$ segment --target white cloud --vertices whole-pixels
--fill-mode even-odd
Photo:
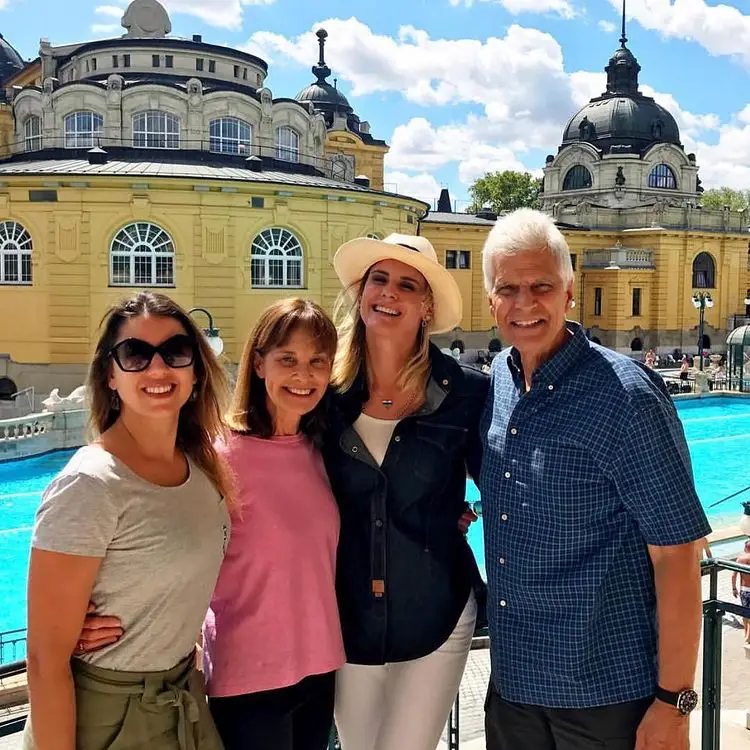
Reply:
[[[95,14],[100,15],[107,16],[119,20],[121,19],[125,11],[125,8],[111,5],[106,5],[104,6],[99,6],[94,10]]]
[[[402,195],[410,196],[428,202],[431,206],[439,196],[441,190],[441,186],[431,174],[425,173],[410,175],[403,172],[386,172],[384,178],[385,189],[389,191],[396,192]]]
[[[241,29],[243,18],[243,8],[248,6],[267,5],[273,4],[276,0],[161,0],[168,12],[173,13],[181,13],[195,16],[210,25],[230,29]]]
[[[576,13],[572,5],[566,0],[450,0],[450,4],[455,7],[463,4],[469,7],[473,6],[476,2],[492,2],[501,5],[509,12],[514,15],[525,13],[556,13],[561,17],[570,19],[574,17]]]
[[[603,20],[598,21],[598,26],[600,30],[606,33],[614,33],[617,29],[617,25],[609,21]]]
[[[725,4],[709,5],[703,0],[630,0],[627,5],[627,16],[636,20],[646,29],[656,31],[663,36],[694,41],[701,45],[712,55],[737,57],[746,65],[750,66],[750,15],[745,15],[738,8]],[[621,10],[621,0],[609,0],[614,8]]]

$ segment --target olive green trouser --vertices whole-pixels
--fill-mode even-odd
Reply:
[[[75,686],[76,702],[76,750],[223,750],[219,736],[213,724],[207,705],[202,675],[195,668],[195,656],[191,655],[169,671],[139,673],[117,671],[95,667],[74,658],[71,664]],[[29,721],[24,735],[23,750],[35,750]],[[33,716],[32,722],[42,722],[46,718]]]

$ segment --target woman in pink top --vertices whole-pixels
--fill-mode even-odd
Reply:
[[[319,306],[307,300],[293,299],[276,302],[263,313],[244,348],[228,422],[232,434],[221,450],[234,474],[237,510],[232,517],[233,533],[204,625],[204,664],[210,708],[226,750],[325,750],[333,721],[335,672],[345,660],[335,592],[335,562],[339,528],[339,513],[316,445],[322,428],[322,400],[327,390],[337,343],[336,329]]]

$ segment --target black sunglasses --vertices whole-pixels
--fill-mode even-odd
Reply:
[[[193,364],[195,359],[196,349],[194,342],[188,335],[178,334],[155,346],[145,341],[135,338],[125,339],[111,349],[110,354],[122,371],[129,372],[140,372],[146,370],[150,365],[155,354],[159,354],[166,365],[171,368],[186,368]]]

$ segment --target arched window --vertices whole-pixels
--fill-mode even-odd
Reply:
[[[462,355],[465,351],[465,346],[462,340],[457,339],[452,341],[449,347],[452,351],[458,349]]]
[[[331,178],[337,180],[346,181],[347,175],[348,170],[346,162],[340,161],[333,161],[331,165]]]
[[[278,160],[295,163],[299,162],[299,134],[292,128],[285,126],[277,129],[276,133],[277,153]]]
[[[643,344],[641,338],[635,338],[630,342],[630,347],[631,351],[635,352],[639,352],[643,350]]]
[[[168,233],[159,226],[146,222],[137,222],[125,226],[117,233],[112,242],[110,252],[110,282],[112,286],[174,286],[174,244]]]
[[[103,116],[91,111],[78,111],[67,116],[64,121],[65,137],[65,148],[91,148],[97,144],[102,135],[103,125]]]
[[[13,380],[7,377],[0,377],[0,401],[11,401],[17,392],[17,387]]]
[[[711,289],[715,288],[715,264],[714,260],[710,254],[706,252],[701,252],[695,257],[692,267],[692,285],[694,289]]]
[[[650,172],[648,178],[648,187],[660,189],[669,189],[673,190],[677,189],[677,183],[675,175],[673,171],[669,165],[662,163],[655,166]]]
[[[300,288],[303,284],[303,250],[299,239],[291,232],[282,228],[270,228],[264,230],[257,235],[252,243],[251,256],[251,287],[285,287]]]
[[[711,341],[710,337],[706,334],[704,334],[701,340],[702,348],[703,351],[710,350],[711,348]]]
[[[36,116],[31,116],[25,121],[24,128],[24,143],[25,151],[33,151],[42,149],[42,121],[40,117]]]
[[[566,174],[563,183],[563,190],[575,190],[592,188],[592,179],[591,174],[585,166],[581,165],[575,165]]]
[[[222,118],[210,121],[210,150],[217,153],[236,154],[249,154],[252,142],[252,128],[250,124],[237,118]]]
[[[0,226],[0,283],[11,285],[28,285],[32,283],[32,240],[27,230],[20,224],[14,221],[1,221]]]
[[[161,149],[180,149],[180,121],[178,117],[169,113],[158,110],[147,110],[133,115],[133,147]]]

